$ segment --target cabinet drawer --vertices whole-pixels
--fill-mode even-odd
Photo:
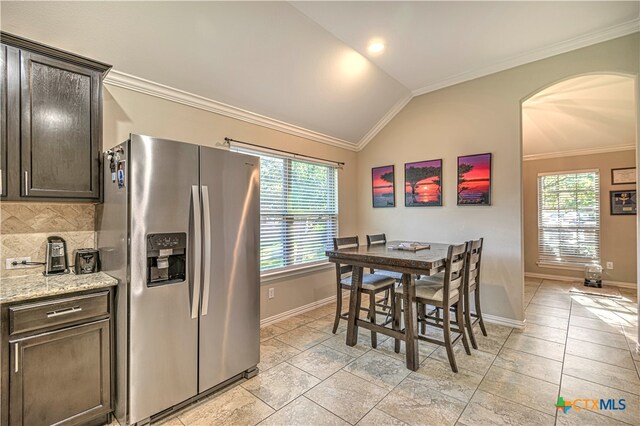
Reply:
[[[109,314],[109,300],[108,291],[99,293],[62,299],[13,307],[9,308],[9,329],[11,335],[73,322]]]

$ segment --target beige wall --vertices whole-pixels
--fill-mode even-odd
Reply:
[[[611,216],[610,211],[609,191],[635,189],[636,185],[611,185],[611,168],[635,167],[635,150],[627,151],[529,161],[523,162],[524,232],[525,254],[525,271],[531,273],[555,275],[584,278],[584,271],[576,271],[538,266],[537,178],[539,173],[568,171],[573,170],[599,169],[600,174],[600,207],[601,211],[600,234],[601,261],[604,269],[607,261],[614,262],[614,270],[604,270],[603,280],[636,284],[637,259],[636,246],[636,216]]]
[[[484,236],[486,250],[483,259],[483,309],[486,313],[515,320],[523,320],[523,280],[524,266],[522,224],[521,131],[520,106],[523,99],[548,85],[571,76],[589,73],[616,72],[637,75],[639,70],[640,34],[632,35],[549,58],[436,91],[414,98],[360,153],[358,159],[358,228],[360,235],[372,232],[386,232],[390,238],[450,242],[456,242]],[[372,209],[371,204],[371,167],[394,164],[397,170],[396,187],[401,189],[404,162],[443,158],[443,179],[444,207],[404,208],[401,194],[397,194],[398,208]],[[493,205],[489,207],[456,207],[456,156],[493,152]]]
[[[127,139],[130,132],[210,146],[219,146],[226,136],[239,140],[243,140],[261,145],[344,162],[345,166],[339,173],[339,221],[340,233],[349,234],[356,231],[356,207],[354,194],[357,173],[356,153],[276,131],[216,114],[114,86],[106,85],[104,92],[104,149],[109,148]],[[335,278],[334,271],[330,266],[325,269],[292,277],[272,280],[261,285],[261,318],[266,318],[335,295]],[[275,287],[275,298],[267,299],[267,292],[270,287]]]

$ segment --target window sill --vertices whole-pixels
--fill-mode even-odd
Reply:
[[[323,262],[309,265],[305,265],[298,267],[275,272],[268,272],[261,274],[261,285],[267,283],[292,277],[300,275],[303,275],[314,272],[331,268],[334,264],[330,262]]]
[[[579,264],[571,263],[555,262],[543,261],[539,261],[535,263],[541,268],[558,269],[567,270],[584,271],[587,265],[591,264],[589,263]]]

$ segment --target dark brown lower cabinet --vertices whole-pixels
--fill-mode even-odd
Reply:
[[[27,337],[23,339],[10,341],[11,352],[10,369],[10,425],[51,425],[63,422],[69,424],[81,424],[102,414],[107,414],[110,410],[110,328],[108,319]]]
[[[0,426],[81,425],[98,425],[108,423],[111,418],[113,394],[113,368],[114,362],[112,353],[113,327],[111,316],[113,309],[113,293],[111,289],[102,288],[95,291],[87,291],[52,297],[10,303],[0,306],[0,334],[1,338],[0,363],[2,367],[0,399]]]

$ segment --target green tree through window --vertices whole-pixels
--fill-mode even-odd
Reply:
[[[262,272],[272,272],[326,261],[325,250],[332,246],[332,239],[337,235],[338,223],[337,180],[337,168],[328,165],[269,155],[253,151],[237,150],[259,156],[261,160],[260,179],[261,244],[260,251]]]
[[[598,171],[581,171],[538,175],[538,242],[539,262],[544,263],[577,264],[581,265],[600,261],[599,235],[600,217],[600,198],[599,175]]]

